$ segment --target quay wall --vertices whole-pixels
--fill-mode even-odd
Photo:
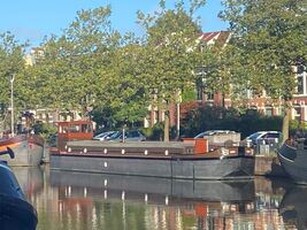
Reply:
[[[279,160],[278,160],[277,156],[270,156],[256,155],[255,166],[255,175],[258,176],[266,176],[283,177],[287,177],[286,173],[285,172],[280,164]]]

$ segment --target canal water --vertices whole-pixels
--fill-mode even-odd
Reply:
[[[98,229],[117,230],[160,230],[203,229],[216,230],[227,229],[245,230],[254,229],[264,230],[285,229],[307,229],[307,188],[294,185],[291,181],[278,179],[268,179],[260,176],[250,180],[222,182],[218,181],[194,181],[112,175],[77,173],[50,170],[47,165],[36,168],[12,168],[28,200],[36,208],[38,215],[38,224],[37,229],[46,230],[94,230]]]

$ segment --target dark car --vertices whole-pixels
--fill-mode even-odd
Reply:
[[[146,137],[138,130],[130,130],[126,131],[118,131],[112,135],[109,139],[109,141],[141,141],[145,141],[146,139]],[[124,139],[123,137],[124,134]]]

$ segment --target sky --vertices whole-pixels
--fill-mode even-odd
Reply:
[[[10,31],[16,38],[20,42],[29,41],[31,46],[38,46],[43,40],[44,36],[48,36],[52,34],[59,35],[63,32],[76,17],[77,11],[96,8],[102,6],[111,5],[112,10],[111,21],[113,27],[123,33],[131,31],[141,35],[142,29],[136,23],[136,11],[140,10],[145,13],[152,13],[158,9],[158,4],[159,0],[51,0],[47,1],[37,0],[10,0],[1,2],[0,13],[0,33]],[[222,7],[220,0],[207,0],[206,6],[201,10],[197,12],[197,16],[201,16],[201,24],[203,32],[226,30],[228,25],[227,23],[221,21],[217,16]],[[174,0],[167,0],[167,6],[173,7]]]

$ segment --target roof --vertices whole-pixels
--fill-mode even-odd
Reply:
[[[215,32],[205,32],[200,35],[199,40],[204,41],[205,43],[209,45],[212,44],[219,43],[224,45],[227,44],[230,38],[231,34],[231,32],[227,31],[217,31]]]

